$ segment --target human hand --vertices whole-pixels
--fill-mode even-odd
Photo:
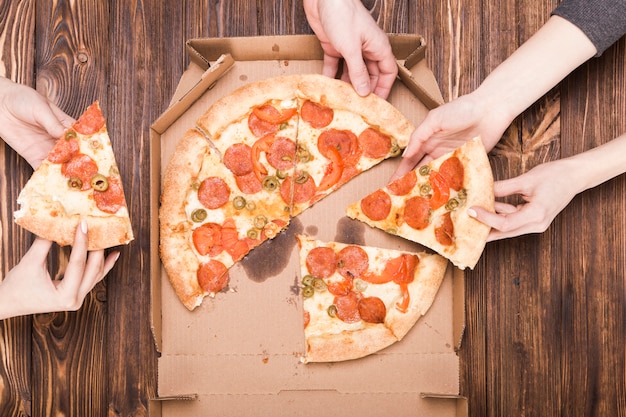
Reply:
[[[468,94],[431,110],[421,124],[416,128],[411,137],[409,144],[403,154],[402,160],[390,180],[391,181],[400,177],[414,168],[419,164],[425,164],[434,159],[452,151],[475,137],[480,136],[487,151],[491,151],[513,119],[509,115],[499,112],[497,108],[493,108],[475,94]]]
[[[87,224],[83,221],[77,229],[74,243],[64,275],[62,280],[52,280],[47,268],[47,258],[52,242],[37,237],[33,244],[18,265],[14,267],[0,283],[0,319],[17,316],[47,312],[70,311],[79,310],[86,296],[94,287],[111,270],[119,256],[119,252],[112,253],[105,258],[103,250],[87,252]]]
[[[30,87],[15,83],[8,79],[0,77],[0,136],[35,169],[45,158],[53,147],[56,140],[61,137],[67,127],[70,127],[74,120],[46,98]]]
[[[468,210],[468,214],[492,228],[487,240],[490,241],[512,237],[530,233],[540,233],[545,231],[556,217],[567,205],[580,190],[578,184],[568,173],[574,173],[577,168],[571,165],[571,161],[560,160],[541,164],[517,177],[494,183],[494,193],[496,197],[504,197],[519,194],[525,202],[519,206],[496,201],[494,214],[480,207],[472,207]]]
[[[386,99],[389,94],[398,72],[396,60],[394,56],[386,33],[378,26],[369,13],[359,0],[304,0],[304,7],[308,22],[320,41],[324,51],[323,74],[330,77],[334,78],[338,72],[341,57],[346,63],[341,77],[344,81],[351,82],[358,94],[365,96],[372,92]]]

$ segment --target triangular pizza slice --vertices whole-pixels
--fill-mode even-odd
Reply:
[[[247,180],[242,180],[241,168],[235,169],[229,164],[223,164],[218,153],[210,145],[206,138],[197,129],[190,129],[180,140],[164,174],[162,201],[160,215],[161,257],[173,287],[184,305],[190,310],[199,305],[204,297],[222,291],[229,282],[228,270],[254,248],[266,240],[274,237],[289,225],[288,202],[283,201],[278,190],[264,188],[261,183],[254,181],[252,187]]]
[[[336,242],[325,242],[302,235],[297,235],[299,246],[299,256],[303,304],[305,347],[304,362],[333,362],[359,358],[379,351],[402,339],[431,306],[443,280],[448,262],[445,258],[437,254],[417,253]]]
[[[493,175],[485,149],[480,138],[474,138],[455,150],[411,171],[402,177],[347,207],[347,215],[390,233],[424,245],[436,251],[449,259],[459,268],[473,268],[482,254],[490,228],[467,214],[468,207],[477,206],[494,211]]]
[[[129,243],[134,238],[120,175],[107,130],[105,119],[97,101],[89,106],[74,124],[57,141],[54,147],[43,162],[34,172],[18,196],[19,210],[14,213],[16,223],[40,237],[56,242],[61,246],[73,244],[76,228],[82,219],[87,221],[89,230],[88,243],[88,250],[98,250]]]
[[[359,96],[349,83],[319,75],[304,75],[298,85],[299,121],[297,134],[296,171],[294,177],[294,185],[292,216],[297,215],[337,189],[359,174],[373,167],[385,159],[399,155],[408,144],[413,128],[410,122],[389,102],[373,94],[366,97]]]

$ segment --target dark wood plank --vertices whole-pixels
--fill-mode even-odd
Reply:
[[[32,409],[33,415],[60,414],[66,415],[103,414],[106,409],[107,384],[101,378],[106,371],[106,327],[106,287],[102,282],[86,299],[81,309],[74,313],[60,313],[36,315],[33,320],[32,383],[33,400]],[[39,4],[35,27],[37,28],[36,59],[37,89],[53,99],[66,113],[77,118],[92,101],[99,100],[102,108],[107,109],[106,84],[105,76],[109,60],[107,31],[101,31],[102,23],[108,21],[108,7],[97,1],[75,3],[63,2],[57,3],[43,2]],[[70,249],[62,249],[52,260],[50,267],[60,275],[67,264]]]
[[[109,69],[109,102],[115,104],[110,107],[109,127],[125,187],[128,205],[135,232],[135,241],[123,249],[116,269],[108,280],[108,332],[107,369],[103,375],[109,381],[108,416],[142,416],[148,413],[148,400],[156,394],[156,352],[150,326],[150,274],[159,272],[150,270],[150,178],[148,172],[150,164],[150,125],[166,108],[182,73],[183,35],[183,8],[180,2],[144,1],[111,2],[111,35],[110,44],[112,59]]]
[[[24,416],[31,414],[31,335],[32,319],[28,317],[20,317],[0,321],[0,416]],[[35,42],[34,22],[36,10],[33,3],[25,4],[13,2],[4,2],[0,8],[0,61],[3,65],[1,75],[20,83],[31,86],[36,85],[33,75]],[[20,260],[29,247],[29,240],[26,233],[13,223],[13,210],[17,208],[15,202],[20,189],[28,177],[30,169],[27,163],[22,159],[4,142],[0,140],[0,193],[3,197],[0,209],[1,262],[0,279],[6,275]]]
[[[626,369],[623,341],[626,335],[625,263],[626,255],[625,235],[626,225],[626,177],[622,175],[576,197],[564,212],[560,230],[560,239],[565,242],[577,236],[584,236],[579,245],[561,245],[559,249],[564,272],[561,278],[563,293],[562,329],[564,349],[561,358],[563,381],[560,392],[565,412],[573,413],[582,410],[584,415],[625,415]],[[626,87],[624,83],[626,43],[623,39],[598,58],[592,60],[569,77],[562,87],[562,156],[573,155],[607,142],[626,131]]]

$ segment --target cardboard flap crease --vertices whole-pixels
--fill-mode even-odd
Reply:
[[[276,238],[263,244],[270,246],[276,265],[268,268],[268,259],[261,259],[252,252],[231,269],[229,291],[204,300],[203,304],[190,313],[177,298],[159,261],[158,216],[161,176],[180,137],[215,100],[248,83],[265,78],[296,73],[321,73],[323,54],[317,38],[312,35],[212,39],[191,39],[186,45],[190,60],[168,108],[151,126],[152,224],[152,324],[156,346],[161,355],[158,361],[158,397],[150,405],[151,416],[205,416],[209,410],[212,415],[319,415],[332,408],[333,412],[354,415],[414,415],[463,416],[466,407],[459,396],[459,361],[457,353],[464,327],[464,275],[450,264],[434,304],[402,340],[377,353],[361,359],[339,363],[305,364],[301,362],[304,344],[301,295],[294,289],[299,283],[299,264],[294,233],[305,233],[321,240],[362,240],[367,245],[414,251],[426,250],[413,243],[366,226],[345,216],[345,206],[385,184],[399,162],[399,158],[388,160],[361,174],[344,186],[292,220],[288,229]],[[426,44],[422,37],[415,35],[389,35],[399,66],[399,77],[388,100],[416,126],[430,110],[443,102],[439,88],[425,60]]]

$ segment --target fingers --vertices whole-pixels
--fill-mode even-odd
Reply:
[[[86,295],[93,289],[98,282],[102,280],[113,267],[119,256],[119,252],[115,252],[111,254],[105,259],[103,250],[92,251],[88,253],[87,248],[88,238],[87,222],[82,220],[77,228],[75,239],[63,280],[59,282],[58,289],[63,292],[66,302],[66,308],[70,310],[74,310],[79,308]]]
[[[45,264],[48,254],[52,245],[51,241],[40,238],[37,237],[24,257],[26,259],[35,263],[40,263]]]

